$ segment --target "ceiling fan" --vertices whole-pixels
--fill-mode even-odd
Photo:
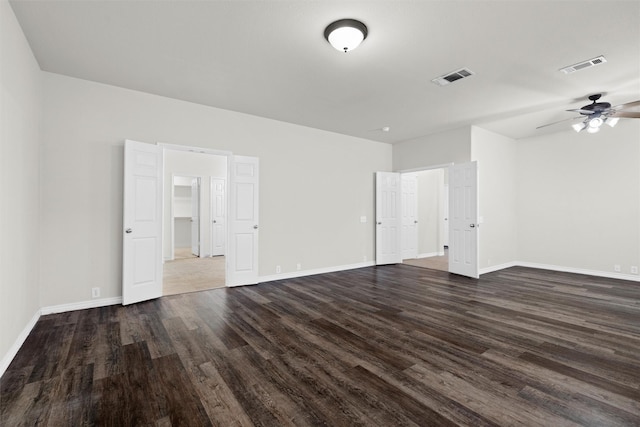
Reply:
[[[584,119],[580,122],[572,125],[573,129],[579,132],[586,129],[590,133],[595,133],[599,131],[601,125],[605,123],[612,127],[615,126],[620,118],[640,118],[640,112],[625,111],[634,107],[640,106],[640,100],[614,106],[607,102],[598,102],[602,95],[600,94],[595,94],[588,97],[592,103],[577,109],[571,109],[565,111],[581,113],[581,116],[574,117],[543,125],[536,128],[538,129],[569,120]]]

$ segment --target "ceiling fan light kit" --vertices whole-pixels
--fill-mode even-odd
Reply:
[[[635,107],[640,106],[640,100],[619,105],[612,107],[610,103],[606,102],[598,102],[602,95],[600,94],[595,94],[588,97],[592,103],[577,109],[571,109],[566,111],[580,113],[585,118],[582,122],[573,124],[572,127],[576,132],[580,132],[586,129],[587,133],[595,133],[599,131],[601,126],[606,123],[608,126],[613,127],[616,125],[620,118],[640,118],[640,112],[625,111]],[[577,117],[563,120],[538,127],[538,129],[544,127],[568,120],[574,120],[582,117]]]
[[[329,24],[324,31],[324,37],[335,49],[346,53],[358,47],[366,38],[368,34],[368,30],[365,24],[355,19],[342,19]]]

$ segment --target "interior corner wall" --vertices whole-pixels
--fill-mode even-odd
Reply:
[[[606,126],[597,134],[579,133],[570,131],[519,140],[517,146],[517,178],[518,182],[517,213],[519,222],[518,251],[520,261],[539,265],[557,266],[606,274],[615,274],[614,265],[621,265],[621,275],[630,275],[630,266],[640,266],[640,120],[628,120],[622,119],[614,129]]]
[[[210,212],[210,200],[211,190],[210,183],[211,177],[227,179],[227,156],[222,156],[167,149],[164,153],[164,157],[163,232],[163,256],[165,260],[170,259],[171,253],[172,190],[173,186],[172,176],[188,176],[200,178],[200,218],[203,252],[201,256],[205,257],[211,255],[210,246],[211,223]]]
[[[479,252],[478,256],[480,272],[501,266],[513,264],[517,259],[517,248],[518,220],[516,212],[517,185],[516,180],[516,152],[517,144],[515,140],[472,125],[471,134],[471,161],[478,161],[478,214],[482,222],[479,227]]]
[[[42,251],[47,254],[41,261],[43,307],[91,300],[92,287],[100,287],[102,296],[108,298],[121,296],[122,255],[123,141],[129,139],[145,142],[185,145],[232,152],[237,155],[257,156],[260,160],[260,201],[259,276],[274,275],[279,264],[282,274],[296,271],[299,262],[302,271],[328,269],[357,264],[374,259],[374,171],[391,171],[391,145],[253,116],[49,73],[43,73],[44,104],[42,150]],[[367,223],[360,223],[360,216],[367,216]]]
[[[0,376],[2,374],[17,351],[16,345],[20,344],[39,314],[40,300],[38,283],[39,233],[39,152],[41,112],[41,72],[11,8],[7,0],[0,0],[0,7],[0,131],[0,341]]]
[[[457,163],[469,162],[471,157],[471,127],[464,127],[406,141],[393,145],[393,170],[397,171],[417,169],[425,167]]]

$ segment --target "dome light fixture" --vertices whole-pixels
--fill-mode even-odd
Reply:
[[[350,19],[342,19],[329,24],[326,28],[324,32],[325,39],[337,50],[347,52],[352,50],[359,46],[368,34],[367,26],[358,20]]]

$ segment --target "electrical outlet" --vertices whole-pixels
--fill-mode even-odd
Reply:
[[[93,288],[92,289],[92,298],[96,298],[100,297],[100,289],[99,287],[95,287]]]
[[[621,266],[617,264],[615,265],[614,266],[614,271],[617,272],[621,272]]]
[[[297,263],[296,268],[299,272],[301,269],[301,263]]]
[[[638,266],[631,266],[630,270],[632,274],[638,274]]]
[[[276,266],[276,272],[277,274],[281,273],[281,266],[277,265],[279,266]]]

